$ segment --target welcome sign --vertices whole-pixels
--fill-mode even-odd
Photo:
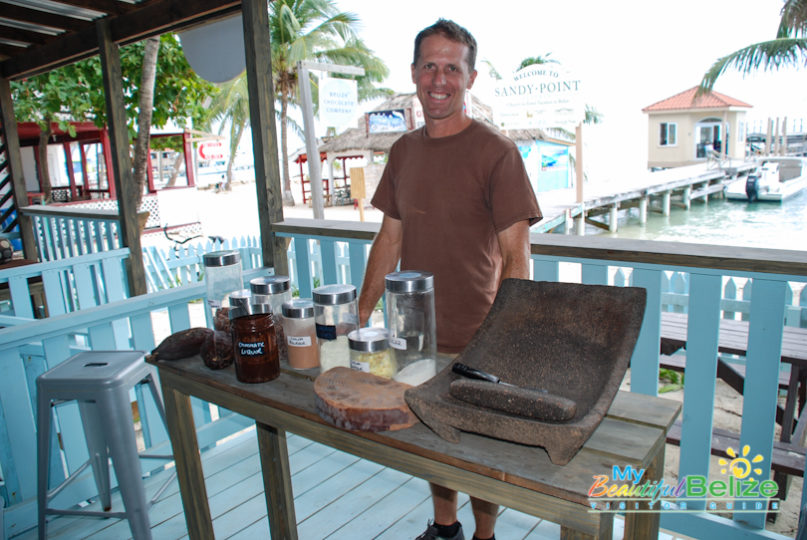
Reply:
[[[511,79],[500,81],[494,89],[494,120],[501,129],[529,129],[558,127],[572,130],[585,118],[585,108],[581,93],[582,82],[566,70],[541,64],[526,67],[515,73]]]

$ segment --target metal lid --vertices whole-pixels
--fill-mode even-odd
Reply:
[[[315,314],[314,311],[314,302],[310,299],[293,299],[282,304],[282,312],[284,317],[289,318],[301,319],[304,318],[313,318]]]
[[[255,278],[250,281],[250,289],[253,294],[258,294],[265,295],[281,293],[290,290],[290,278],[287,276],[278,275],[276,276],[267,276]]]
[[[229,303],[231,307],[235,307],[244,306],[250,304],[252,297],[251,292],[247,289],[243,289],[234,291],[229,294]]]
[[[272,310],[270,304],[258,304],[251,303],[243,305],[230,308],[228,315],[230,320],[236,319],[245,316],[263,314],[272,314]]]
[[[357,294],[355,286],[347,284],[335,284],[322,286],[314,289],[312,294],[314,303],[322,305],[336,305],[348,303],[356,299]]]
[[[207,253],[203,255],[203,262],[205,267],[215,267],[228,266],[240,263],[240,253],[236,250],[229,250],[227,251],[216,251]]]
[[[401,293],[424,292],[433,290],[434,286],[433,274],[430,272],[411,270],[409,271],[403,271],[387,274],[385,278],[385,286],[387,291],[395,293]]]
[[[362,352],[377,352],[387,350],[389,346],[388,337],[389,335],[387,329],[376,327],[368,327],[351,331],[348,335],[349,346],[351,350]]]

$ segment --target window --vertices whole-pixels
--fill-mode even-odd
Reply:
[[[673,146],[677,144],[677,123],[660,123],[660,146]]]

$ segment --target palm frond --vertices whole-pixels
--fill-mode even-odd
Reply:
[[[807,0],[787,0],[783,6],[781,12],[781,19],[777,34],[777,38],[797,37],[807,37]]]
[[[773,40],[751,45],[718,59],[704,76],[696,93],[696,97],[710,92],[719,76],[729,69],[733,68],[744,74],[761,69],[766,70],[774,70],[787,66],[796,66],[802,63],[807,67],[807,38],[780,38]]]

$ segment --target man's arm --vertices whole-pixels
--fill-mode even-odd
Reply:
[[[498,242],[502,256],[503,264],[500,281],[506,278],[514,278],[529,279],[530,244],[529,237],[529,223],[526,219],[515,223],[497,234]]]
[[[372,245],[369,256],[359,299],[359,326],[364,326],[385,289],[384,277],[394,271],[400,258],[402,233],[401,221],[384,215],[381,228]]]

